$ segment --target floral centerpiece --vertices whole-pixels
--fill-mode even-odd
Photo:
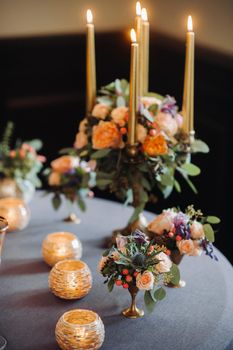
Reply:
[[[204,216],[201,210],[195,210],[192,204],[186,208],[185,213],[176,208],[164,210],[160,215],[156,216],[154,220],[150,222],[147,228],[148,230],[148,234],[153,242],[166,246],[167,250],[167,254],[169,254],[172,261],[178,265],[184,255],[191,256],[199,256],[203,252],[211,258],[215,260],[218,260],[214,252],[212,243],[215,241],[215,234],[211,224],[218,224],[221,220],[215,216]]]
[[[76,203],[80,209],[80,210],[85,211],[86,207],[85,202],[85,197],[92,197],[94,193],[90,190],[95,184],[95,171],[96,162],[93,160],[88,161],[90,162],[81,161],[79,157],[75,156],[68,155],[64,155],[56,159],[51,162],[51,168],[47,169],[45,173],[48,175],[49,192],[53,192],[52,202],[54,209],[57,210],[60,206],[62,202],[62,197],[65,198],[70,205]],[[72,211],[64,221],[71,221],[77,223],[81,222]]]
[[[190,178],[199,174],[201,170],[190,161],[191,154],[198,152],[208,153],[208,146],[200,140],[190,143],[189,135],[182,130],[183,119],[178,110],[175,99],[169,96],[164,97],[153,93],[141,98],[140,109],[138,113],[136,135],[137,143],[134,149],[129,149],[127,142],[128,118],[129,85],[127,80],[118,80],[102,88],[96,104],[91,113],[81,122],[74,146],[79,156],[86,159],[93,159],[97,160],[96,173],[96,184],[101,189],[107,189],[127,204],[132,204],[135,209],[128,223],[134,223],[137,219],[148,201],[154,199],[153,190],[159,188],[165,197],[169,197],[174,187],[178,192],[182,191],[178,176],[182,176],[196,193],[196,189]],[[130,233],[131,228],[126,230],[126,234]]]
[[[166,247],[157,245],[154,241],[149,241],[146,235],[137,229],[130,236],[117,236],[116,241],[116,245],[106,251],[100,261],[99,265],[99,269],[101,273],[106,279],[104,283],[106,283],[110,292],[113,290],[114,286],[121,287],[129,290],[132,300],[131,307],[122,312],[126,317],[135,318],[143,316],[144,312],[136,307],[135,299],[138,291],[143,291],[145,305],[149,312],[153,310],[157,302],[165,297],[166,293],[161,284],[171,282],[177,284],[179,281],[179,271],[176,265],[172,262],[168,256]]]
[[[0,144],[0,197],[19,197],[28,202],[32,197],[36,188],[41,187],[41,182],[38,176],[46,159],[45,157],[37,153],[42,147],[42,142],[38,139],[23,142],[18,140],[13,148],[11,146],[11,138],[13,131],[13,123],[9,122],[6,128]]]

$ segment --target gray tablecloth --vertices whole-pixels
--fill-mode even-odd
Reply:
[[[54,331],[57,320],[65,311],[76,308],[88,308],[97,312],[101,317],[105,325],[106,334],[103,350],[139,350],[143,349],[152,350],[214,350],[233,349],[233,271],[232,267],[223,255],[218,251],[219,262],[213,261],[204,255],[196,258],[185,257],[180,265],[182,277],[188,283],[184,289],[167,289],[167,298],[160,302],[153,313],[141,319],[133,320],[124,318],[120,313],[123,308],[129,306],[130,300],[128,291],[118,288],[109,294],[101,276],[96,269],[102,250],[101,245],[104,237],[110,235],[111,231],[124,225],[131,214],[131,209],[116,203],[98,199],[88,201],[88,211],[84,214],[79,214],[83,222],[79,225],[65,223],[60,220],[67,214],[65,206],[57,212],[53,211],[48,197],[43,198],[41,193],[37,193],[36,197],[30,205],[32,214],[30,225],[22,232],[11,233],[7,234],[3,255],[3,261],[0,271],[0,333],[8,339],[8,350],[50,350],[58,348],[54,336]],[[50,293],[48,286],[48,277],[49,269],[41,257],[41,243],[46,234],[57,231],[69,231],[77,234],[83,244],[83,259],[92,270],[94,282],[90,294],[81,300],[75,301],[69,301],[61,300]],[[143,306],[143,294],[138,296],[138,306]],[[146,212],[145,215],[150,219],[153,215]]]

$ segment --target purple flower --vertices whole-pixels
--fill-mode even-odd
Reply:
[[[176,233],[176,234],[180,236],[184,239],[186,240],[190,239],[191,234],[190,229],[191,228],[187,225],[181,224],[177,224],[179,225],[175,225]]]
[[[172,97],[168,95],[167,94],[165,99],[164,99],[160,108],[161,112],[166,113],[168,113],[172,115],[174,118],[177,113],[178,109],[178,108],[176,104],[176,100]]]
[[[187,215],[182,212],[179,212],[174,219],[174,225],[177,226],[182,225],[180,224],[184,225],[187,225],[188,219]]]
[[[139,244],[143,244],[147,242],[148,242],[147,236],[142,232],[140,230],[136,229],[132,234],[134,241],[137,241],[135,242]]]
[[[208,255],[210,258],[215,260],[218,261],[218,259],[216,255],[212,253],[214,252],[213,246],[210,242],[205,239],[203,239],[200,244],[204,251],[205,251],[206,255]]]

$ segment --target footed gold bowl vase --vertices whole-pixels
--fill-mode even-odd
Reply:
[[[140,309],[137,308],[136,303],[136,297],[139,290],[138,289],[136,286],[130,286],[129,289],[128,289],[131,296],[131,303],[130,307],[122,311],[122,313],[125,317],[134,319],[139,318],[144,316],[144,311]]]

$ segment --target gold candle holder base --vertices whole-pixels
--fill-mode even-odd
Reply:
[[[135,286],[130,286],[129,289],[128,289],[131,296],[131,306],[128,308],[122,311],[122,313],[125,317],[133,319],[139,318],[144,316],[144,311],[140,309],[137,308],[136,303],[136,296],[138,292],[138,288]]]
[[[77,217],[78,216],[74,213],[69,214],[65,219],[64,217],[63,221],[69,223],[79,224],[81,223],[81,219]]]

